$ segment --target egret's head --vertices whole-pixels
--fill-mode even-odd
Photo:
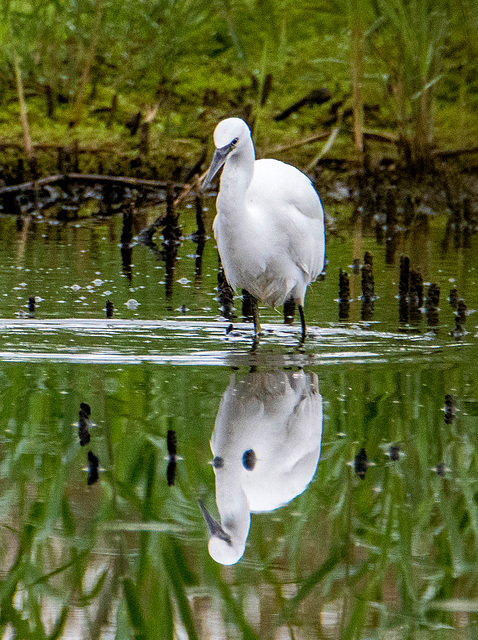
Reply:
[[[251,133],[249,128],[245,121],[239,118],[229,118],[220,122],[217,126],[214,133],[214,140],[216,149],[210,167],[203,184],[203,190],[208,186],[216,174],[225,163],[228,158],[236,153],[237,151],[246,146],[251,146]]]
[[[244,144],[249,141],[251,137],[251,133],[249,128],[245,121],[239,118],[229,118],[220,122],[217,126],[214,133],[214,140],[216,149],[228,148],[228,154],[233,152]]]
[[[211,535],[208,545],[208,551],[213,560],[222,565],[232,565],[238,562],[243,555],[245,550],[245,544],[234,544],[231,540],[230,544],[221,539]]]

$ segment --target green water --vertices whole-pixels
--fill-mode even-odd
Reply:
[[[359,227],[346,225],[328,237],[328,267],[324,281],[317,282],[306,295],[306,315],[310,331],[304,347],[299,347],[299,327],[283,326],[280,312],[261,310],[267,335],[253,349],[249,324],[242,325],[238,299],[233,332],[226,336],[227,319],[221,318],[216,300],[217,256],[213,239],[206,242],[200,270],[197,259],[197,244],[185,238],[171,273],[160,254],[138,244],[132,247],[131,268],[122,260],[120,217],[60,225],[35,220],[21,224],[9,217],[0,218],[0,619],[3,638],[477,638],[478,630],[478,457],[475,449],[478,428],[478,375],[477,314],[466,317],[466,334],[460,339],[451,336],[455,317],[448,301],[448,290],[455,285],[470,311],[478,308],[478,251],[475,237],[471,248],[441,250],[444,231],[440,218],[429,229],[401,237],[393,263],[387,265],[385,246]],[[223,419],[217,416],[231,406],[228,432],[244,440],[244,447],[260,448],[261,439],[270,441],[276,457],[266,462],[278,478],[268,491],[280,493],[280,471],[302,445],[300,437],[290,440],[300,425],[310,425],[321,457],[314,472],[297,489],[303,492],[279,509],[251,515],[245,554],[232,567],[216,563],[208,552],[208,532],[198,501],[199,498],[216,520],[220,519],[210,443],[215,424],[217,435]],[[398,261],[403,252],[420,269],[426,282],[438,282],[441,287],[440,322],[437,327],[428,326],[424,313],[413,326],[398,323]],[[360,275],[351,275],[352,301],[349,322],[338,322],[338,268],[347,269],[366,249],[373,253],[377,297],[371,321],[361,322]],[[81,401],[91,405],[90,442],[81,447],[78,438],[78,414]],[[176,431],[178,458],[174,485],[168,486],[167,430]],[[99,458],[99,481],[88,486],[88,451]],[[355,473],[354,458],[365,449],[368,462],[363,480]],[[34,319],[24,316],[29,295],[41,297]],[[450,394],[456,405],[455,415],[445,415],[445,395]],[[156,216],[156,210],[137,218],[137,231]],[[104,308],[107,298],[115,304],[114,318],[106,321]],[[292,398],[294,384],[307,380],[306,390]],[[397,461],[390,458],[390,446],[400,447]],[[247,429],[253,429],[254,446],[246,444]],[[195,230],[185,217],[184,235]],[[134,298],[139,304],[135,310],[124,304]],[[257,470],[267,455],[258,455]],[[227,404],[239,394],[239,405]]]

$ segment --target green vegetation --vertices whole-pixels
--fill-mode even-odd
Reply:
[[[250,328],[225,336],[226,323],[217,321],[217,252],[210,236],[199,266],[193,239],[184,239],[179,247],[168,298],[165,255],[135,243],[126,271],[120,248],[121,216],[54,224],[40,220],[1,216],[0,221],[0,274],[2,279],[0,383],[0,637],[33,640],[80,637],[151,638],[302,638],[455,640],[459,632],[471,639],[478,620],[478,502],[476,434],[478,423],[478,396],[476,314],[466,318],[467,335],[458,340],[452,335],[454,312],[445,297],[454,285],[472,312],[478,305],[476,246],[441,248],[446,221],[440,216],[411,233],[402,230],[395,264],[361,225],[345,223],[328,239],[328,276],[307,294],[307,314],[314,326],[304,347],[297,350],[297,332],[280,324],[282,317],[271,309],[263,313],[275,329],[252,351]],[[303,494],[281,509],[253,516],[245,555],[234,567],[219,566],[210,558],[198,497],[217,516],[210,440],[221,399],[230,382],[232,367],[238,380],[254,371],[300,366],[317,375],[324,408],[322,452],[314,480]],[[413,326],[398,323],[398,254],[405,253],[427,280],[441,285],[440,326],[429,327],[423,313]],[[376,300],[373,321],[361,323],[360,274],[350,274],[351,300],[350,323],[337,323],[337,272],[366,250],[374,254]],[[179,457],[174,487],[167,484],[167,430],[175,430]],[[91,404],[91,441],[81,447],[77,423],[80,402]],[[363,480],[354,472],[353,459],[363,447],[372,463]],[[35,319],[15,318],[33,293],[41,296]],[[99,458],[99,481],[87,485],[88,450]],[[445,394],[452,394],[457,405],[454,419],[445,420]],[[115,303],[114,320],[102,321],[107,298]],[[392,444],[401,447],[398,461],[389,457]],[[192,234],[195,222],[186,218],[184,236]],[[124,305],[133,297],[141,304],[136,310]],[[139,212],[139,228],[151,222]]]
[[[433,149],[478,144],[477,75],[478,12],[475,0],[361,0],[302,2],[262,0],[138,0],[134,2],[107,0],[2,0],[0,11],[0,36],[2,47],[0,133],[4,141],[22,141],[27,158],[33,154],[32,143],[68,144],[77,139],[83,147],[109,148],[133,157],[136,153],[156,155],[181,163],[197,158],[216,121],[229,114],[243,115],[254,127],[259,153],[273,153],[277,145],[295,141],[323,131],[334,137],[327,142],[336,156],[359,159],[373,132],[398,143],[399,154],[410,167],[426,166]],[[284,121],[274,122],[274,116],[319,86],[328,88],[332,97],[328,105],[305,106]],[[320,152],[324,139],[301,150],[304,165]],[[138,132],[133,138],[125,126],[129,118],[141,112]],[[394,142],[379,149],[395,156]]]
[[[246,556],[233,568],[225,570],[208,557],[206,532],[196,500],[200,494],[214,507],[214,483],[208,444],[219,402],[231,375],[226,367],[42,363],[2,363],[1,391],[2,449],[0,470],[2,573],[0,584],[0,628],[4,633],[31,640],[71,637],[79,627],[99,638],[107,626],[119,638],[173,638],[180,628],[191,638],[208,638],[208,620],[214,619],[225,638],[269,638],[284,626],[308,638],[380,638],[393,631],[397,638],[453,639],[458,628],[473,627],[477,620],[477,520],[476,453],[473,442],[477,424],[476,381],[464,368],[411,363],[375,365],[355,363],[314,367],[327,408],[321,457],[315,480],[304,494],[276,513],[253,515]],[[80,447],[74,423],[81,399],[91,401],[95,423],[89,447]],[[166,486],[166,432],[175,428],[181,455],[175,487]],[[87,448],[95,450],[103,470],[98,484],[88,487],[84,470]],[[460,410],[453,425],[447,425],[441,410],[445,393],[453,387]],[[363,481],[356,476],[350,463],[362,445],[373,462]],[[392,462],[386,454],[393,443],[399,443],[403,456]],[[446,470],[442,478],[433,469],[443,460]]]

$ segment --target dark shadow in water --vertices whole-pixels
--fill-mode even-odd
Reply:
[[[354,470],[358,477],[362,480],[364,480],[369,466],[368,459],[365,448],[362,447],[357,454],[354,459]]]
[[[122,268],[123,272],[127,278],[128,282],[132,282],[132,260],[133,248],[127,244],[126,246],[121,246],[121,252]]]
[[[197,235],[199,236],[194,236],[193,240],[197,245],[196,249],[195,266],[195,276],[194,283],[197,288],[201,286],[202,282],[202,271],[203,255],[206,242],[206,235]]]
[[[167,302],[171,301],[173,296],[175,267],[180,243],[172,237],[164,240],[161,247],[156,244],[148,234],[140,234],[137,239],[152,252],[158,260],[165,262],[165,297]],[[200,264],[202,269],[202,251],[205,247],[202,247],[200,258]],[[172,311],[172,307],[169,303],[166,307],[168,311]]]
[[[90,419],[91,411],[90,405],[86,403],[82,402],[80,406],[78,425],[78,433],[80,445],[84,446],[90,442],[90,436],[89,429],[91,425]]]
[[[87,485],[90,486],[94,484],[98,481],[99,477],[99,460],[97,456],[90,450],[88,453],[88,464],[87,481]]]
[[[166,474],[167,478],[167,482],[168,486],[172,486],[175,484],[177,468],[177,438],[175,430],[168,430],[167,437],[167,447],[169,456]]]
[[[121,249],[122,269],[128,280],[128,282],[132,282],[132,247],[131,245],[133,237],[133,211],[129,208],[123,212],[123,221],[121,237]]]
[[[170,303],[173,297],[174,283],[175,268],[179,246],[180,243],[173,241],[163,243],[163,247],[165,258],[165,296],[168,303],[166,307],[168,311],[172,311],[172,307]]]
[[[250,526],[251,513],[268,512],[283,506],[305,490],[315,475],[320,455],[322,435],[322,397],[319,392],[317,375],[297,371],[277,370],[270,372],[252,371],[243,378],[238,378],[233,373],[220,404],[211,441],[214,471],[216,479],[216,501],[221,523],[214,520],[201,502],[201,507],[209,529],[209,554],[220,564],[234,564],[243,556]]]
[[[453,423],[455,419],[456,411],[456,407],[455,398],[450,394],[445,394],[445,424],[449,425]]]

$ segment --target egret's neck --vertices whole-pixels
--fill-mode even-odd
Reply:
[[[221,518],[221,524],[227,533],[230,534],[234,542],[240,545],[244,545],[248,535],[250,524],[250,511],[247,499],[240,481],[241,469],[242,468],[239,464],[238,469],[228,471],[224,470],[215,470],[216,476],[216,502]],[[229,460],[225,465],[230,466],[230,460]]]
[[[252,180],[254,171],[255,154],[252,140],[249,140],[247,144],[227,159],[221,178],[220,189],[218,200],[224,205],[227,211],[242,211],[247,190]]]

